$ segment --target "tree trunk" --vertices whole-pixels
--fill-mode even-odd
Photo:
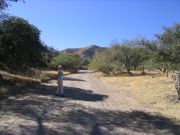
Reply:
[[[129,75],[130,73],[130,65],[129,67],[128,63],[125,64],[127,72]]]
[[[129,74],[131,74],[130,69],[131,68],[127,68],[128,75]]]
[[[3,81],[3,78],[1,74],[0,75],[0,85]]]
[[[165,73],[166,73],[167,68],[166,70],[166,68],[162,68],[163,75]]]
[[[179,102],[180,100],[180,73],[175,73],[174,78],[175,83],[175,87],[177,91],[178,99]]]
[[[142,72],[142,73],[140,74],[145,75],[144,68],[144,67],[143,65]]]

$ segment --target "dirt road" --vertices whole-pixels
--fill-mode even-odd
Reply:
[[[56,88],[56,80],[51,80],[47,83],[43,83],[43,84],[25,87],[23,92],[19,94],[5,98],[0,101],[0,135],[90,135],[144,135],[148,134],[165,135],[171,134],[172,135],[180,135],[180,125],[171,121],[170,119],[163,117],[157,114],[152,114],[148,108],[138,103],[121,88],[113,88],[107,84],[103,83],[99,80],[89,71],[80,71],[79,73],[66,76],[64,81],[65,89],[65,98],[56,97],[54,96]]]

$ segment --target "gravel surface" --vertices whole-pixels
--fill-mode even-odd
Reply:
[[[89,71],[79,71],[79,73],[69,75],[64,78],[65,94],[63,98],[54,96],[57,87],[56,80],[51,80],[47,83],[43,83],[39,85],[29,86],[25,87],[25,92],[20,94],[13,95],[3,99],[0,102],[0,135],[147,135],[180,135],[180,124],[176,123],[169,119],[154,113],[144,106],[140,104],[131,97],[121,88],[114,88],[102,82]]]

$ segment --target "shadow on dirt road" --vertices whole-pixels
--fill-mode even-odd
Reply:
[[[96,109],[82,104],[78,104],[77,100],[78,101],[83,101],[83,103],[89,102],[92,103],[99,102],[97,103],[105,102],[109,95],[105,95],[94,93],[94,90],[81,89],[73,87],[65,87],[65,98],[56,97],[54,96],[56,88],[55,86],[50,86],[39,84],[34,84],[20,87],[12,92],[1,96],[0,103],[0,134],[3,135],[129,135],[145,134],[166,135],[180,135],[180,124],[174,122],[170,119],[159,115],[155,115],[147,112],[135,110],[131,111],[117,111],[101,109]]]

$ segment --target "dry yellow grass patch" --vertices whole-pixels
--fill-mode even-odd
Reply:
[[[24,86],[26,84],[39,83],[43,81],[47,81],[52,79],[56,79],[57,71],[48,70],[44,71],[39,71],[33,74],[22,75],[18,74],[20,75],[10,73],[5,71],[1,71],[0,69],[0,74],[2,75],[4,80],[7,80],[1,84],[0,85],[0,94],[2,93],[6,93],[10,88],[15,87]],[[68,72],[64,72],[64,75],[68,75],[70,73]]]
[[[119,88],[119,90],[125,90],[133,97],[142,104],[151,109],[151,111],[159,112],[167,117],[174,118],[177,120],[180,120],[180,103],[175,103],[175,100],[177,96],[177,94],[173,83],[171,77],[167,78],[168,77],[162,77],[165,75],[159,74],[158,75],[138,76],[132,76],[112,77],[102,77],[101,79],[105,82],[115,87]]]
[[[42,71],[42,73],[52,75],[57,75],[57,71],[53,70],[44,70],[46,71]],[[66,75],[70,74],[70,72],[64,72],[64,75]]]
[[[10,81],[8,82],[12,82],[16,84],[20,84],[32,82],[40,83],[41,81],[51,79],[57,75],[57,71],[50,70],[42,71],[37,72],[39,73],[34,73],[36,74],[29,76],[31,75],[21,75],[13,74],[5,71],[1,71],[0,69],[0,74],[2,75],[4,79]],[[68,75],[70,73],[68,72],[64,72],[64,75]],[[1,89],[2,87],[2,86],[0,87]]]
[[[35,77],[34,76],[28,77],[28,74],[27,76],[23,75],[19,75],[10,73],[5,71],[0,71],[0,73],[5,81],[3,81],[0,85],[0,94],[5,93],[6,93],[10,90],[8,89],[16,90],[14,89],[19,88],[25,86],[27,84],[37,84],[37,83],[39,84],[41,82],[40,79],[38,79]]]
[[[43,81],[50,80],[51,79],[55,79],[57,74],[57,71],[53,70],[45,70],[47,71],[42,71],[42,73],[40,75],[40,80]],[[71,73],[69,72],[64,72],[64,74],[65,76]]]
[[[11,74],[11,73],[4,71],[0,71],[0,74],[4,77],[2,78],[6,78],[8,80],[12,80],[10,79],[16,80],[14,79],[18,80],[31,81],[39,82],[39,80],[33,77],[29,77],[22,75]]]

